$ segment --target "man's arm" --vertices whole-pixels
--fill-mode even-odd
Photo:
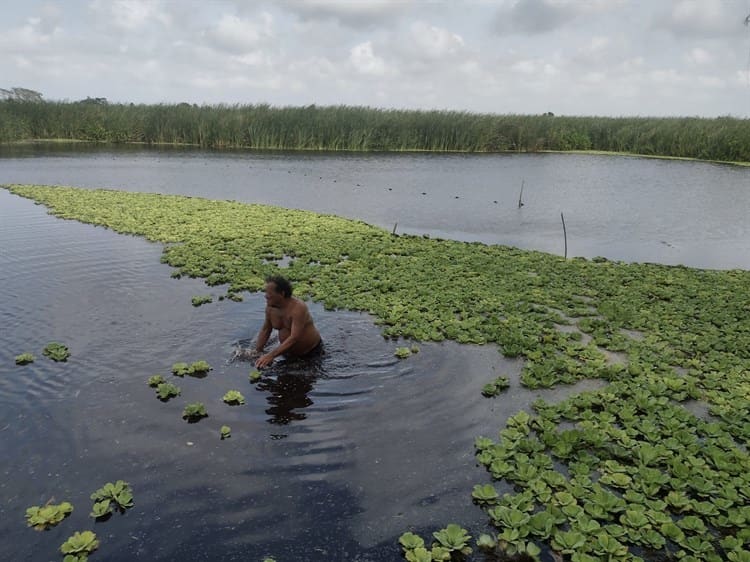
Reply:
[[[282,354],[294,346],[300,338],[303,333],[305,325],[305,307],[295,307],[291,314],[291,322],[290,335],[286,338],[284,342],[268,353],[260,357],[256,362],[256,367],[261,368],[270,364],[274,358]]]
[[[272,332],[272,327],[268,313],[266,315],[264,323],[260,330],[256,340],[256,351],[261,354]]]

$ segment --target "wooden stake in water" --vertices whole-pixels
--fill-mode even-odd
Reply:
[[[396,234],[396,230],[398,222],[397,224],[397,221],[394,225],[392,232],[393,236],[394,235]]]
[[[522,180],[518,203],[518,208],[520,209],[524,204],[522,201],[522,197],[524,185],[525,180]]]
[[[563,213],[561,211],[561,217],[563,229],[564,237],[564,257],[566,260],[567,256],[567,239],[565,222]]]

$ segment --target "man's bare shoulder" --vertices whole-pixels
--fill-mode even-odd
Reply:
[[[304,314],[308,312],[308,308],[306,303],[300,299],[296,297],[292,297],[292,312],[296,314]]]

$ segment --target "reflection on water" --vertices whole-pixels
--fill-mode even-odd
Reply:
[[[303,410],[314,403],[309,396],[315,381],[315,375],[307,373],[292,373],[285,372],[275,375],[266,375],[257,385],[258,390],[269,392],[267,399],[270,407],[264,411],[271,416],[268,420],[271,424],[286,425],[292,421],[306,419],[306,415]]]

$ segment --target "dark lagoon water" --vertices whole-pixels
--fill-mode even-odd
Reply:
[[[517,383],[521,362],[503,358],[494,347],[420,343],[421,352],[401,362],[392,355],[399,342],[384,340],[368,315],[310,306],[328,347],[321,364],[278,364],[257,384],[249,384],[250,363],[230,360],[237,343],[254,335],[262,322],[264,302],[261,294],[246,294],[244,302],[217,301],[223,287],[206,287],[201,280],[170,279],[171,268],[159,262],[162,245],[48,215],[45,208],[0,190],[0,513],[0,560],[60,560],[59,545],[76,530],[94,529],[102,543],[92,560],[260,560],[268,554],[280,561],[400,561],[397,537],[408,529],[427,535],[453,521],[464,525],[475,535],[488,530],[485,513],[471,503],[471,487],[490,478],[473,460],[473,439],[479,435],[495,436],[508,417],[540,396],[553,399],[595,384],[591,382],[549,393],[526,391]],[[522,157],[209,153],[190,151],[22,149],[0,156],[0,181],[109,187],[268,203],[351,216],[401,230],[508,243],[557,251],[559,210],[565,211],[571,254],[603,254],[613,258],[651,259],[689,256],[707,267],[749,267],[747,218],[750,170],[703,164],[552,155]],[[101,523],[88,518],[93,490],[120,478],[132,484],[136,506]],[[25,527],[25,508],[52,500],[73,502],[74,514],[50,531],[37,532]],[[214,368],[205,378],[176,378],[168,373],[173,362],[207,360]],[[182,396],[162,404],[145,381],[158,372],[182,388]],[[483,399],[480,387],[501,373],[511,377],[511,389],[499,399]],[[50,340],[68,344],[73,356],[65,363],[55,363],[40,354]],[[185,403],[203,401],[210,416],[192,425],[180,419]],[[623,255],[598,251],[597,233],[619,240]],[[227,389],[241,390],[248,403],[231,408],[220,400]],[[659,230],[654,201],[672,201],[675,205],[661,212],[672,230]],[[627,230],[639,212],[643,223],[641,244],[632,244]],[[23,352],[35,353],[35,363],[15,367],[14,356]],[[213,294],[215,302],[194,309],[191,296]],[[716,206],[724,215],[695,216],[701,206]],[[629,199],[612,186],[628,183],[637,193]],[[699,197],[699,176],[715,191]],[[220,441],[218,428],[232,426],[232,438]],[[523,210],[516,206],[521,179],[525,182]],[[687,244],[692,228],[701,231],[700,243]],[[576,225],[580,210],[587,209],[587,223]],[[675,182],[691,195],[677,198]],[[573,250],[585,238],[588,250]],[[655,184],[670,192],[654,194]]]

